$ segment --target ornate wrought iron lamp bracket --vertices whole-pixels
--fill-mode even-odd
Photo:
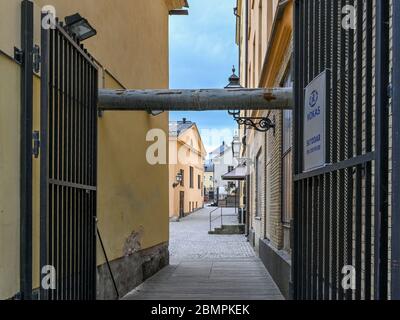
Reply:
[[[240,126],[245,126],[253,129],[260,132],[267,132],[271,129],[275,129],[276,125],[269,117],[241,117],[240,115],[240,111],[228,111],[228,112]]]

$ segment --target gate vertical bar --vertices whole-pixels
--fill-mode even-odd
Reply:
[[[303,276],[302,277],[303,281],[302,286],[302,299],[307,299],[308,285],[309,276],[308,269],[308,252],[309,248],[308,239],[308,227],[307,223],[308,215],[308,181],[306,178],[303,183],[303,196],[302,200],[303,204],[302,209],[303,209],[302,220],[302,247],[303,245],[302,254],[302,260],[303,264],[302,271]],[[310,25],[310,21],[312,18],[310,12],[310,5],[313,0],[304,0],[304,34],[305,32],[304,39],[305,43],[304,47],[303,62],[304,63],[303,76],[302,91],[309,82],[310,56],[310,48],[311,36],[309,31]],[[301,113],[301,120],[303,116]],[[301,129],[303,133],[303,126]],[[303,112],[304,105],[302,109]],[[303,167],[300,169],[303,170]],[[304,101],[304,95],[303,98]]]
[[[400,202],[399,198],[400,190],[400,1],[393,0],[393,77],[392,81],[393,95],[392,100],[393,108],[393,127],[392,160],[392,252],[391,256],[392,258],[391,273],[392,277],[391,286],[391,298],[395,300],[400,300]]]
[[[333,6],[333,2],[325,1],[327,7],[326,20],[326,29],[325,52],[325,67],[327,70],[327,88],[329,88],[326,101],[327,102],[326,109],[326,131],[327,135],[326,144],[326,159],[329,164],[333,162],[331,154],[331,134],[332,134],[330,125],[331,121],[331,111],[332,107],[331,98],[331,72],[328,70],[332,70],[331,66],[332,62],[332,12],[334,12]],[[325,193],[324,198],[324,240],[324,267],[323,274],[324,286],[323,299],[328,300],[330,296],[330,273],[331,259],[330,250],[331,244],[330,237],[331,223],[330,225],[331,217],[331,174],[325,174],[324,183],[324,189]]]
[[[48,135],[48,146],[47,144],[48,162],[47,171],[41,171],[41,180],[47,181],[48,185],[48,198],[49,202],[47,203],[48,235],[47,239],[48,243],[48,264],[55,266],[54,253],[54,233],[55,231],[53,227],[54,217],[54,210],[52,209],[55,202],[55,187],[49,184],[48,180],[54,178],[55,171],[54,162],[54,146],[55,136],[53,120],[54,116],[54,109],[53,105],[55,76],[54,75],[54,56],[55,48],[54,44],[55,34],[54,30],[50,30],[49,42],[49,80],[47,85],[49,93],[48,102],[48,125],[47,129]],[[55,294],[55,290],[51,290],[49,293],[49,299],[54,299]],[[43,192],[47,190],[45,189],[40,191]],[[46,250],[46,248],[42,248],[42,250]]]
[[[294,84],[294,127],[297,131],[298,126],[296,109],[298,109],[299,99],[298,89],[299,69],[300,67],[299,50],[300,16],[300,4],[298,0],[294,2],[293,30],[294,34],[293,36],[294,46],[293,60]],[[298,214],[294,214],[293,233],[293,240],[294,250],[292,250],[292,256],[293,266],[291,270],[292,286],[291,298],[294,300],[298,299],[298,266],[299,232],[299,223]],[[292,200],[293,206],[292,211],[295,212],[295,208],[298,208],[299,200],[298,202],[299,186],[298,182],[294,182],[293,202]],[[293,173],[297,174],[299,170],[298,165],[298,142],[293,145],[294,150]]]
[[[58,47],[59,40],[59,36],[57,32],[54,32],[53,42],[54,48],[54,60],[52,61],[54,74],[53,91],[53,102],[52,108],[54,111],[52,122],[53,122],[54,142],[52,153],[53,153],[53,179],[58,180],[59,178],[59,167],[58,163],[59,159],[59,100],[58,96],[59,80],[59,45]],[[59,266],[58,261],[58,254],[59,252],[58,247],[59,231],[58,224],[59,216],[58,218],[59,198],[59,186],[53,183],[52,186],[54,191],[53,196],[53,207],[51,208],[53,217],[53,237],[51,240],[53,243],[53,265],[58,275]],[[59,297],[59,284],[57,280],[57,284],[53,298],[57,300]]]
[[[346,124],[347,91],[347,86],[346,82],[348,69],[347,71],[346,68],[348,66],[347,59],[348,42],[347,41],[349,31],[342,28],[340,28],[340,44],[339,48],[340,52],[340,93],[338,113],[338,132],[339,130],[337,145],[338,143],[338,162],[345,160],[346,134]],[[344,170],[340,170],[338,173],[338,209],[341,214],[339,214],[337,219],[338,229],[338,239],[337,237],[338,247],[337,258],[338,262],[337,267],[338,275],[340,275],[342,269],[344,265],[344,259],[345,229],[344,231],[345,217],[344,205],[345,203],[345,191]],[[339,284],[337,290],[338,300],[343,300],[344,296],[344,291],[341,285]],[[340,0],[340,8],[344,8],[347,4],[347,0]],[[337,281],[339,282],[339,276]]]
[[[34,42],[33,37],[34,28],[33,15],[33,3],[28,0],[24,0],[21,5],[21,49],[23,53],[23,59],[21,71],[21,127],[20,160],[21,171],[20,184],[20,282],[21,298],[29,301],[32,297],[32,174],[32,139],[33,117],[33,46]]]
[[[366,142],[366,151],[367,153],[372,151],[372,113],[373,109],[372,102],[372,95],[373,73],[372,65],[373,59],[373,0],[365,0],[366,10],[366,46],[366,61],[367,63],[365,80],[366,88],[365,126]],[[364,259],[365,269],[365,281],[364,285],[365,289],[364,298],[366,300],[370,300],[372,296],[372,217],[372,163],[367,163],[366,166],[365,191],[365,229],[364,233],[365,249]]]
[[[324,175],[319,177],[318,215],[319,219],[319,225],[318,240],[319,244],[318,251],[319,258],[318,267],[318,300],[322,300],[324,295],[324,263],[326,256],[324,242],[324,230],[326,217],[324,193],[325,182],[326,180]],[[318,75],[326,69],[329,56],[328,49],[328,37],[327,33],[328,27],[327,28],[328,20],[328,7],[329,5],[327,1],[319,2],[321,7],[320,18],[320,40],[319,62]],[[329,145],[326,145],[326,153],[329,149]],[[327,77],[327,81],[329,81],[329,74]],[[325,155],[327,160],[328,158],[327,153]],[[329,82],[326,87],[329,88]],[[326,107],[329,110],[328,104]]]
[[[338,145],[339,135],[337,128],[339,127],[338,108],[340,97],[340,91],[338,87],[339,79],[338,69],[340,64],[339,33],[342,29],[338,17],[340,5],[340,1],[332,1],[333,10],[332,13],[333,18],[332,21],[332,50],[333,54],[332,61],[332,82],[333,86],[332,93],[332,103],[330,111],[331,115],[331,126],[333,129],[330,133],[329,138],[331,142],[331,162],[334,163],[339,162],[338,154],[339,155]],[[338,178],[339,172],[335,170],[332,174],[331,184],[332,186],[330,207],[331,217],[331,237],[330,241],[331,249],[330,269],[331,287],[330,298],[333,300],[337,300],[338,261],[338,247],[337,243],[338,239],[337,234],[337,222],[338,218],[337,214],[338,210],[337,206]]]
[[[72,160],[73,156],[72,147],[72,139],[73,135],[72,130],[73,115],[72,104],[72,68],[73,64],[72,51],[73,53],[71,44],[67,40],[68,69],[67,74],[68,89],[66,96],[67,105],[68,109],[68,142],[67,146],[68,154],[68,159],[67,180],[72,182]],[[67,284],[68,298],[70,301],[73,297],[72,282],[72,267],[73,263],[72,254],[72,224],[73,202],[73,188],[68,188],[68,206],[67,213],[68,211],[67,235],[68,233],[67,252],[68,261],[67,270]]]
[[[363,63],[362,59],[363,51],[363,27],[364,11],[360,9],[363,8],[363,0],[357,0],[356,35],[356,61],[357,65],[356,70],[356,114],[355,118],[356,126],[356,155],[358,156],[362,154],[362,130],[363,132],[362,113],[363,103],[362,98],[363,86],[362,88],[363,78]],[[362,291],[362,243],[362,197],[356,197],[355,204],[355,257],[356,279],[356,285],[355,296],[356,300],[360,300]],[[362,166],[357,166],[356,170],[355,185],[356,194],[362,194]]]
[[[376,150],[375,173],[375,299],[382,300],[387,299],[388,293],[387,287],[388,273],[388,151],[389,99],[388,95],[389,75],[388,69],[389,63],[389,1],[376,1],[376,29],[376,105],[375,146]]]
[[[40,185],[40,271],[40,279],[42,279],[41,269],[45,266],[49,265],[48,232],[48,216],[49,210],[48,206],[49,196],[49,188],[48,184],[49,176],[49,156],[48,148],[49,140],[49,134],[48,130],[49,122],[49,70],[50,48],[50,30],[42,27],[41,30],[41,95],[40,101],[41,105],[40,111],[41,137],[40,164],[40,170],[41,174]],[[45,300],[49,299],[49,292],[41,287],[40,295],[40,299]],[[44,18],[47,13],[42,13],[42,19]]]

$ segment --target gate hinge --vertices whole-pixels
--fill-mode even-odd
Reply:
[[[38,74],[40,71],[40,60],[41,62],[40,47],[37,45],[35,45],[33,49],[33,71]]]
[[[37,45],[35,45],[32,50],[33,66],[33,72],[37,73],[37,75],[40,71],[40,60],[41,62],[40,47]],[[22,65],[24,61],[24,51],[16,47],[14,47],[14,60],[20,65]]]
[[[35,158],[36,160],[39,156],[40,150],[40,135],[39,131],[34,131],[33,134],[33,155]]]

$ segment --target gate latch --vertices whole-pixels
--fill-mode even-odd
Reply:
[[[40,150],[40,135],[39,131],[34,131],[33,134],[33,155],[35,158],[36,160],[39,156]]]

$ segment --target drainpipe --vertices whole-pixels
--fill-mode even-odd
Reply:
[[[393,70],[392,89],[393,131],[392,170],[393,174],[392,181],[392,258],[391,272],[392,276],[391,282],[392,286],[391,291],[391,298],[394,300],[400,300],[400,201],[398,196],[400,193],[400,1],[393,1]]]

